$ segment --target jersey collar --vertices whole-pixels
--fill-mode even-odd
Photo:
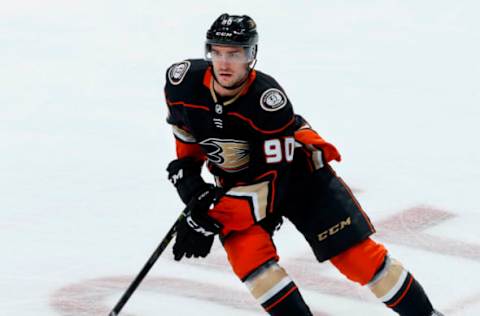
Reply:
[[[243,87],[238,94],[237,94],[227,101],[223,103],[225,106],[230,104],[234,102],[239,97],[245,95],[254,81],[256,77],[256,72],[254,69],[250,71],[249,76],[247,80],[243,85]],[[212,68],[210,65],[206,70],[204,75],[203,82],[204,86],[208,88],[210,91],[213,99],[216,104],[218,101],[213,86],[214,77],[212,72]]]

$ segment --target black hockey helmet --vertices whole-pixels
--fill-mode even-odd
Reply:
[[[256,45],[258,42],[258,34],[256,30],[256,24],[253,19],[246,15],[239,16],[237,15],[231,15],[224,13],[217,18],[207,32],[207,36],[206,44],[237,46],[247,47]]]
[[[206,59],[210,61],[210,51],[212,45],[237,46],[245,47],[250,62],[255,60],[257,51],[258,35],[256,28],[256,24],[253,19],[246,15],[231,15],[224,13],[217,18],[208,30],[206,36]]]

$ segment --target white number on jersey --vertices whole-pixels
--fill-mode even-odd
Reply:
[[[266,163],[277,163],[282,162],[285,158],[285,161],[290,162],[293,160],[295,145],[295,139],[292,137],[286,137],[282,139],[270,139],[265,141],[264,146],[264,150],[266,158]]]

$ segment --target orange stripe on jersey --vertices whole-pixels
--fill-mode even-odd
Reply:
[[[257,71],[254,70],[250,71],[247,83],[246,83],[241,92],[240,95],[244,95],[248,92],[249,88],[254,81],[256,77],[256,72]],[[210,89],[211,80],[213,79],[212,67],[210,66],[206,69],[203,80],[203,85],[209,89]]]
[[[180,159],[188,157],[192,157],[200,161],[204,161],[206,159],[205,155],[201,149],[200,145],[196,144],[194,144],[184,143],[175,138],[176,144],[176,149],[177,157]]]
[[[314,130],[306,128],[308,129],[302,129],[295,131],[295,139],[301,143],[307,145],[312,145],[321,149],[325,159],[327,163],[333,160],[341,161],[341,156],[335,146],[330,143],[326,141],[317,133]]]
[[[212,76],[211,66],[210,66],[206,69],[203,80],[203,84],[206,88],[210,89],[210,85],[213,75]]]
[[[191,108],[200,109],[208,111],[210,111],[209,107],[207,106],[191,104],[186,103],[182,101],[171,102],[167,100],[168,107],[169,106],[175,106],[182,105],[182,106]]]
[[[242,120],[248,123],[251,127],[260,132],[264,134],[273,134],[278,133],[284,130],[292,124],[295,120],[294,116],[287,124],[282,127],[278,129],[272,130],[264,130],[256,126],[253,122],[253,121],[246,117],[236,112],[229,112],[228,115],[231,115],[237,117]]]
[[[247,82],[241,92],[240,95],[245,95],[248,91],[250,87],[254,81],[256,77],[256,72],[257,71],[253,70],[249,73],[249,77]]]

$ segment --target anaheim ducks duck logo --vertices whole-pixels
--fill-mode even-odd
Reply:
[[[249,162],[249,147],[248,142],[240,140],[209,138],[200,142],[200,145],[204,146],[206,150],[208,159],[213,163],[222,169],[228,172],[236,172],[245,169]]]

